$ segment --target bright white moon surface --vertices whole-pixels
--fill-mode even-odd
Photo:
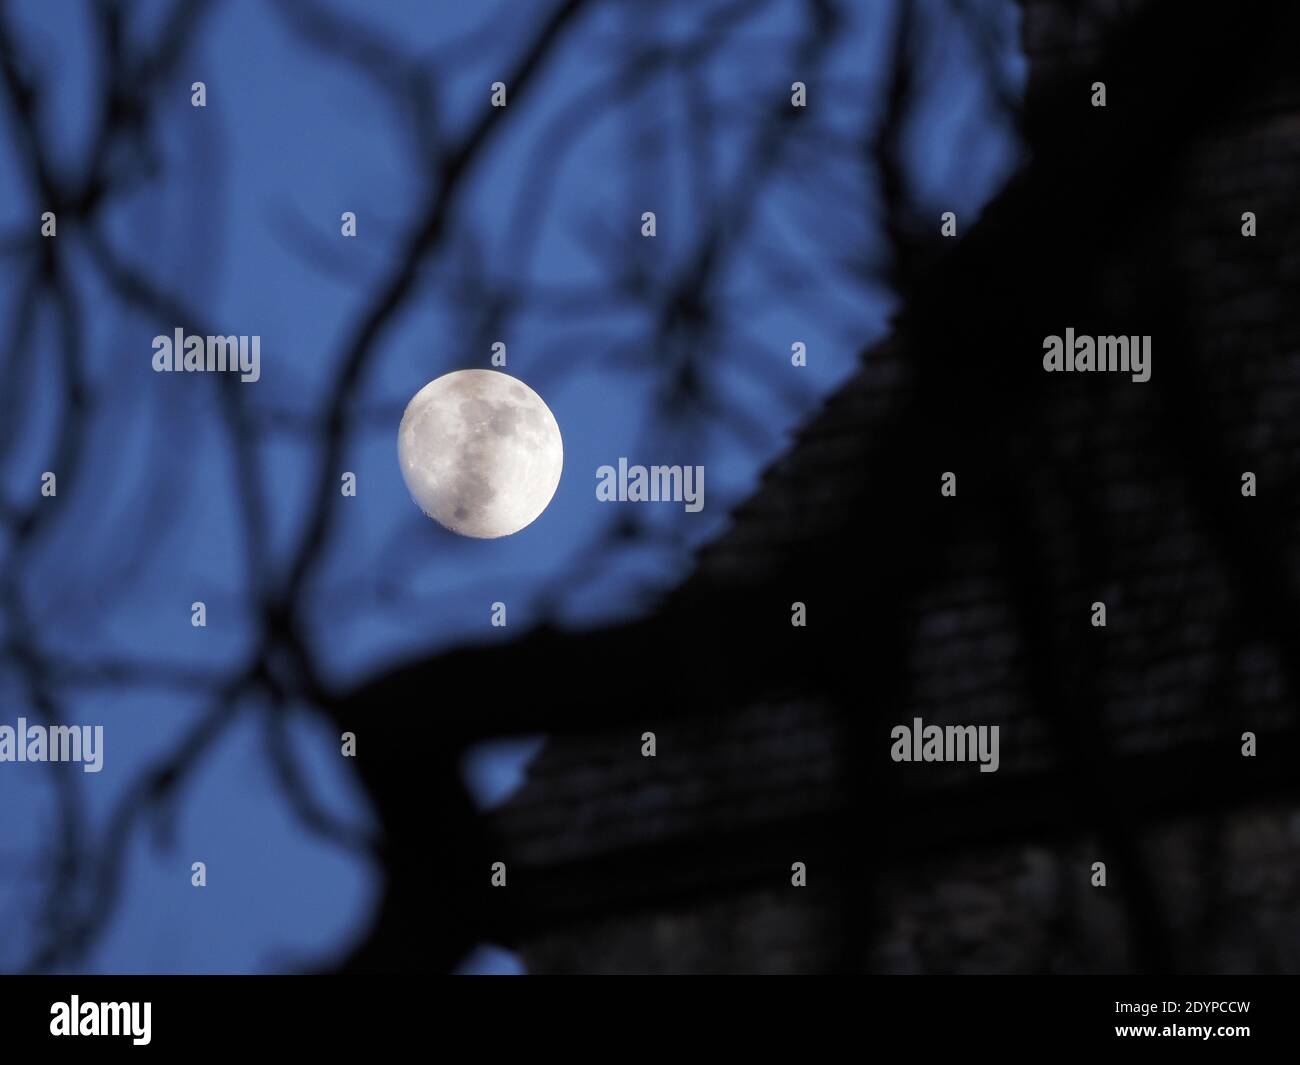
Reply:
[[[403,477],[412,497],[424,513],[455,533],[475,538],[496,538],[512,534],[531,524],[548,506],[559,484],[563,463],[562,437],[554,416],[539,395],[516,378],[494,370],[472,369],[450,372],[426,384],[409,402],[398,429],[398,455]]]

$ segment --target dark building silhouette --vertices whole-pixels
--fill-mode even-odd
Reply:
[[[1300,637],[1296,581],[1300,368],[1300,113],[1294,5],[1074,4],[1030,1],[1023,26],[1032,72],[1023,125],[1030,161],[980,219],[936,252],[919,246],[893,333],[795,439],[684,584],[645,620],[592,632],[537,631],[508,646],[458,651],[401,670],[342,701],[337,716],[437,682],[471,689],[486,670],[500,683],[480,719],[469,707],[444,718],[447,780],[464,745],[487,736],[542,731],[550,738],[524,786],[504,807],[480,818],[454,783],[437,791],[441,845],[419,876],[442,886],[431,921],[442,964],[484,938],[516,947],[532,972],[985,972],[1294,971],[1300,967],[1300,741],[1293,651]],[[890,729],[915,720],[1000,727],[1000,768],[893,762]],[[1065,332],[1152,337],[1151,375],[1043,372],[1043,338]],[[386,912],[356,963],[385,956],[419,896],[397,873]],[[506,890],[489,887],[489,865],[501,860],[510,872]],[[791,886],[791,863],[806,863],[807,887]],[[658,756],[641,757],[644,731],[656,733]],[[806,604],[807,627],[791,626],[792,603]],[[1091,105],[1093,82],[1106,83],[1107,106]],[[956,496],[940,495],[943,473],[956,474]],[[1106,863],[1106,887],[1093,887],[1093,862]],[[1257,736],[1258,754],[1242,757],[1246,731]],[[1107,626],[1092,624],[1094,602],[1106,604]],[[1242,235],[1246,211],[1256,215],[1257,236]]]

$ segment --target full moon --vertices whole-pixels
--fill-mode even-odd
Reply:
[[[403,478],[413,498],[425,514],[457,534],[478,538],[496,538],[512,534],[531,524],[548,506],[558,485],[563,464],[562,440],[557,422],[541,396],[516,378],[496,371],[473,369],[450,372],[426,384],[409,402],[398,429],[398,456]]]

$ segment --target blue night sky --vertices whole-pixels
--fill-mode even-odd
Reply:
[[[343,468],[357,474],[358,498],[344,501],[304,616],[312,647],[330,684],[358,682],[386,664],[459,643],[504,639],[546,619],[577,626],[640,612],[687,573],[692,549],[716,533],[796,427],[852,370],[861,350],[886,332],[894,298],[877,276],[883,244],[878,194],[857,142],[878,118],[893,2],[842,3],[845,22],[808,67],[797,58],[808,24],[803,0],[755,0],[724,35],[703,28],[735,4],[594,4],[527,92],[509,96],[510,115],[465,180],[446,239],[382,338],[352,397]],[[61,515],[19,554],[4,525],[0,565],[26,605],[21,624],[49,658],[81,665],[109,660],[206,675],[238,670],[254,646],[251,564],[281,572],[298,547],[313,490],[320,418],[343,346],[428,196],[428,161],[391,89],[304,41],[276,3],[234,0],[213,6],[187,56],[157,92],[155,158],[117,161],[146,175],[104,208],[99,233],[116,254],[193,308],[218,333],[261,335],[262,380],[245,385],[268,512],[253,560],[241,532],[232,448],[211,375],[153,373],[151,339],[180,325],[129,306],[108,288],[72,219],[58,231],[79,304],[88,395],[85,450],[74,478],[59,470]],[[117,902],[103,933],[71,968],[84,971],[270,972],[330,961],[363,934],[380,891],[378,870],[303,828],[279,787],[256,706],[241,707],[163,818],[144,817],[128,835]],[[458,538],[433,525],[409,500],[395,458],[396,428],[406,402],[425,382],[454,369],[486,366],[495,340],[508,344],[508,370],[542,394],[563,430],[566,469],[550,509],[518,535],[488,542]],[[90,853],[105,845],[104,825],[141,770],[172,747],[212,700],[189,684],[71,683],[58,688],[66,718],[106,726],[105,770],[90,776],[68,766],[0,765],[0,971],[23,966],[39,936],[60,811],[53,774],[70,773]],[[906,139],[912,195],[928,218],[952,209],[967,228],[1016,163],[1012,134],[996,119],[975,54],[947,2],[916,3],[930,30],[915,72],[924,89]],[[0,436],[0,505],[27,508],[48,468],[63,400],[58,309],[46,302],[21,347],[11,347],[40,212],[7,102],[0,115],[0,387],[22,398]],[[333,7],[412,59],[436,90],[429,135],[455,139],[477,119],[551,5],[533,1],[334,3]],[[17,0],[4,15],[44,93],[38,118],[60,173],[80,173],[102,104],[96,30],[80,0]],[[704,464],[706,508],[696,515],[669,504],[631,509],[595,499],[595,469],[624,455],[632,462]],[[350,824],[374,824],[333,733],[304,704],[292,717],[295,758],[317,801]],[[700,235],[728,217],[707,300],[710,324],[686,341],[657,329],[653,295],[680,280]],[[466,784],[485,807],[507,799],[545,738],[501,737],[464,758]],[[758,129],[795,79],[808,83],[809,113],[788,136],[754,200],[735,210],[756,171]],[[1024,80],[1014,3],[988,0],[971,5],[996,26],[1001,72],[1016,93]],[[29,712],[31,696],[9,659],[0,657],[0,724]],[[129,47],[148,46],[170,5],[132,3]],[[683,363],[704,383],[709,406],[688,410],[668,385]],[[484,944],[461,971],[522,972],[511,954]],[[653,44],[670,60],[629,88],[627,64]],[[492,694],[430,691],[421,712]],[[490,603],[509,603],[509,629],[488,627]],[[208,888],[190,887],[191,861],[207,862]],[[657,238],[639,236],[641,211],[657,212]],[[207,83],[208,107],[190,107],[190,82]],[[358,238],[340,236],[341,212],[357,212]],[[207,603],[207,628],[190,626],[191,601]],[[807,344],[808,367],[790,367],[792,342]],[[632,538],[610,536],[615,521],[637,521]],[[0,610],[0,643],[19,620]]]

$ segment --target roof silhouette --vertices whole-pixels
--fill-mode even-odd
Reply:
[[[1300,513],[1294,462],[1300,451],[1300,314],[1286,294],[1300,281],[1300,235],[1294,191],[1300,165],[1300,91],[1287,47],[1298,22],[1292,5],[1253,4],[1218,19],[1181,19],[1171,4],[1148,4],[1092,35],[1031,2],[1025,32],[1035,66],[1023,125],[1032,160],[956,243],[918,250],[893,332],[804,428],[680,587],[646,618],[586,633],[542,628],[507,646],[458,650],[399,670],[349,696],[343,707],[379,704],[425,683],[473,690],[485,671],[500,679],[489,711],[453,710],[443,723],[450,751],[487,736],[543,731],[550,739],[520,792],[484,818],[445,792],[443,816],[455,864],[449,958],[477,936],[518,946],[532,971],[1051,971],[1296,968],[1300,955],[1274,932],[1300,902],[1300,839],[1293,829],[1300,740],[1292,650],[1300,637],[1293,540]],[[1001,768],[892,763],[890,729],[914,721],[1000,726]],[[1065,332],[1152,337],[1152,375],[1043,373],[1043,338]],[[510,888],[493,894],[484,871],[496,859],[508,863]],[[1110,887],[1091,887],[1093,862],[1107,862]],[[1106,82],[1108,106],[1091,107],[1090,85]],[[792,863],[806,863],[808,887],[791,887]],[[1242,236],[1242,212],[1257,214],[1258,236]],[[1259,736],[1258,756],[1241,756],[1245,731]],[[807,627],[791,626],[792,603],[806,604]],[[940,495],[943,473],[956,474],[956,496]],[[656,733],[656,757],[640,753],[645,731]],[[1243,495],[1243,473],[1256,475],[1258,495]],[[1106,627],[1092,624],[1096,602],[1107,607]]]

